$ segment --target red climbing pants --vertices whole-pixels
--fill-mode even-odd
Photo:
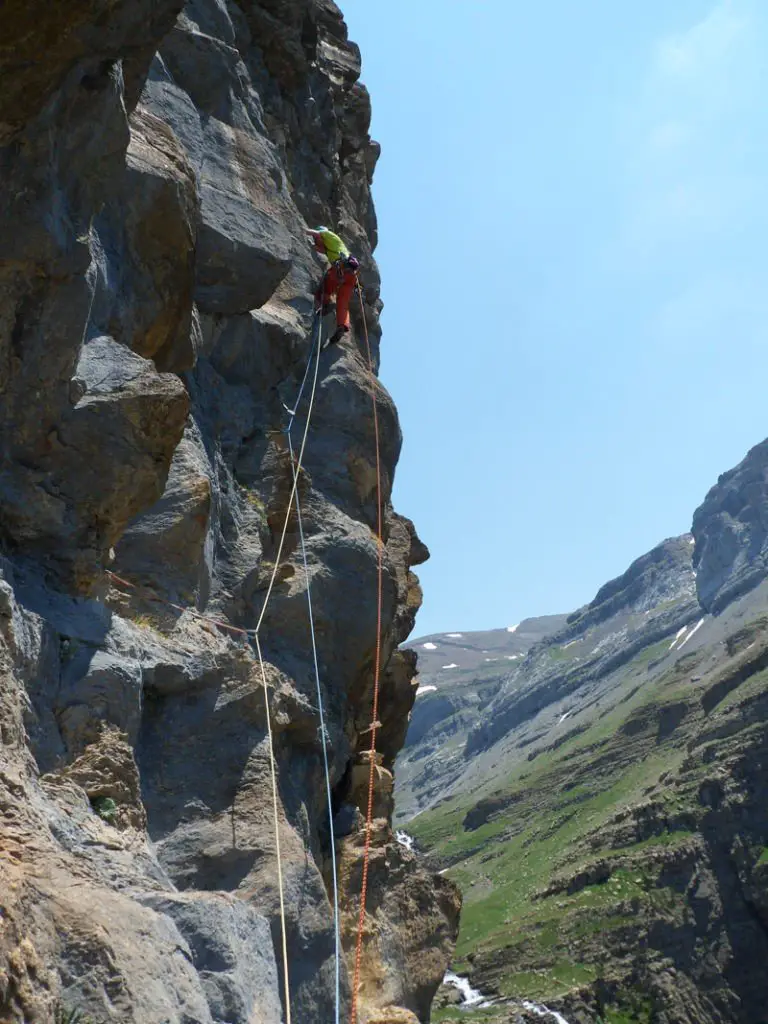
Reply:
[[[357,273],[352,270],[332,265],[326,273],[322,287],[322,304],[328,303],[336,295],[336,306],[337,326],[349,328],[350,324],[349,308],[351,299],[357,280]]]

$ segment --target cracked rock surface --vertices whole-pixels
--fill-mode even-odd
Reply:
[[[243,636],[211,625],[210,618],[249,630],[261,615],[291,489],[293,472],[283,430],[309,355],[312,293],[323,269],[305,240],[307,224],[333,223],[360,259],[362,295],[376,369],[379,357],[376,221],[370,190],[379,147],[369,136],[370,100],[359,80],[360,55],[333,0],[74,0],[54,8],[40,0],[13,0],[3,7],[0,51],[0,1013],[2,1022],[49,1022],[74,1009],[98,1022],[274,1024],[284,1018],[277,869],[266,711],[274,731],[293,1019],[297,1023],[333,1019],[335,976],[330,834],[298,523],[290,517],[282,560],[261,632],[269,708],[255,654]],[[300,486],[328,738],[342,909],[342,1015],[347,1015],[360,886],[376,627],[377,505],[371,390],[378,404],[385,513],[381,706],[361,999],[363,1020],[425,1020],[456,940],[458,892],[395,842],[391,828],[392,773],[414,698],[414,658],[397,648],[410,631],[422,596],[412,567],[428,556],[411,523],[392,509],[390,495],[401,439],[395,406],[366,368],[360,307],[355,307],[351,337],[324,353]]]

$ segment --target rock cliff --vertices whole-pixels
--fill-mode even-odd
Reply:
[[[11,0],[0,13],[0,416],[3,425],[0,493],[0,1021],[43,1022],[80,1018],[148,1024],[276,1023],[284,1018],[278,880],[267,723],[274,735],[293,1021],[333,1019],[335,974],[330,835],[306,602],[311,580],[326,720],[342,908],[342,1019],[347,1019],[361,876],[376,633],[377,501],[372,392],[379,412],[384,505],[382,686],[367,918],[361,970],[361,1011],[371,1022],[426,1020],[455,939],[459,902],[454,884],[425,870],[391,833],[392,771],[414,697],[413,656],[397,648],[412,628],[421,593],[411,567],[428,556],[409,522],[392,510],[390,492],[401,441],[396,409],[367,368],[362,341],[363,310],[378,367],[380,305],[371,181],[379,149],[369,136],[370,98],[359,80],[360,57],[332,0],[78,0],[53,6],[40,0]],[[274,570],[294,474],[283,428],[309,356],[312,291],[322,269],[306,243],[305,227],[314,221],[335,225],[361,260],[363,302],[353,315],[353,336],[323,354],[311,430],[299,483],[308,555],[305,577],[295,516],[290,518],[281,564]],[[259,633],[266,663],[266,703],[256,657],[246,638],[211,621],[250,630],[258,620],[274,572],[277,581]]]

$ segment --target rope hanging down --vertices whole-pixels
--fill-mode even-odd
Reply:
[[[280,911],[281,921],[281,930],[286,1018],[286,1024],[291,1024],[291,1009],[289,979],[287,937],[283,874],[279,827],[278,793],[276,765],[274,753],[273,735],[269,710],[269,694],[265,668],[257,633],[253,639],[259,662],[265,700],[273,806]]]
[[[316,394],[322,345],[322,320],[318,314],[313,325],[312,342],[303,378],[293,408],[286,408],[290,417],[286,430],[293,481],[280,540],[268,588],[255,629],[243,629],[166,600],[156,595],[146,595],[149,599],[183,613],[189,613],[194,619],[244,637],[250,641],[258,659],[265,701],[274,822],[281,924],[281,934],[286,1024],[292,1024],[284,885],[279,827],[279,799],[272,727],[269,709],[269,691],[259,635],[273,590],[284,547],[294,500],[296,505],[307,584],[311,632],[325,770],[334,876],[334,913],[336,940],[336,1024],[339,1024],[340,1002],[340,951],[335,849],[333,831],[331,791],[327,745],[327,730],[325,724],[309,582],[309,577],[298,491],[298,487]],[[314,370],[306,420],[297,461],[294,452],[291,431],[303,397],[314,358]],[[107,570],[111,579],[123,587],[138,591],[145,590]]]
[[[313,339],[303,378],[293,408],[285,406],[290,418],[286,429],[292,473],[292,488],[268,587],[255,628],[244,629],[170,602],[156,595],[149,595],[149,599],[190,615],[197,620],[245,637],[252,643],[258,658],[265,700],[278,874],[286,1020],[286,1024],[292,1024],[284,886],[279,828],[279,801],[276,764],[269,706],[269,692],[259,635],[274,588],[285,544],[292,508],[295,503],[306,583],[314,668],[322,742],[332,859],[336,972],[335,985],[335,1024],[340,1024],[340,966],[341,960],[338,886],[327,732],[321,687],[308,563],[298,487],[316,394],[322,345],[322,318],[318,315],[313,328]],[[378,410],[376,398],[377,381],[375,376],[362,292],[358,281],[357,289],[360,302],[373,407],[377,489],[377,616],[367,814],[360,903],[351,1007],[351,1024],[356,1024],[357,1020],[374,801],[380,676],[383,591],[383,514]],[[305,425],[297,459],[293,449],[292,432],[314,358],[314,370]],[[143,589],[111,572],[106,572],[116,583],[133,590]]]
[[[361,309],[373,409],[377,490],[377,617],[372,708],[368,795],[360,900],[351,1006],[351,1024],[356,1024],[357,1020],[369,867],[376,769],[376,749],[381,661],[382,608],[383,602],[383,515],[378,412],[376,397],[376,379],[374,370],[362,291],[358,280],[357,288]]]
[[[295,492],[295,499],[302,557],[306,583],[308,610],[319,721],[322,745],[331,852],[333,900],[335,957],[335,1024],[340,1024],[341,953],[339,911],[339,902],[332,794],[329,760],[329,739],[326,725],[321,685],[311,590],[311,584],[298,487]],[[288,439],[292,466],[294,466],[292,440],[289,432]]]
[[[259,632],[270,596],[272,592],[287,531],[293,499],[296,492],[298,477],[294,471],[293,487],[287,510],[279,548],[264,603],[256,627],[251,629],[238,627],[199,612],[195,609],[177,604],[162,598],[158,595],[146,592],[147,588],[132,583],[109,570],[104,572],[116,583],[124,588],[136,591],[145,591],[143,597],[155,603],[162,604],[182,614],[188,614],[197,621],[203,622],[234,634],[254,639]],[[311,347],[304,374],[293,410],[285,406],[290,418],[286,432],[291,445],[291,431],[304,391],[314,355],[316,351],[315,372],[307,420],[300,450],[299,463],[300,469],[309,428],[317,381],[321,343],[322,324],[318,316],[313,326]],[[291,459],[293,469],[293,450],[291,446]]]
[[[272,791],[280,909],[286,1019],[286,1024],[292,1024],[284,886],[282,871],[282,858],[279,829],[279,807],[276,764],[269,706],[269,696],[266,672],[259,639],[259,634],[273,590],[282,555],[294,500],[298,501],[298,482],[302,467],[317,387],[321,349],[322,321],[318,314],[313,332],[313,340],[305,372],[294,407],[289,411],[290,419],[286,431],[288,438],[293,481],[280,539],[269,584],[258,620],[252,634],[261,672],[266,712]],[[314,355],[314,371],[306,419],[297,462],[294,461],[291,432],[302,398]],[[325,724],[321,719],[321,728],[325,734]]]

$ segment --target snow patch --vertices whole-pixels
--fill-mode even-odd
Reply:
[[[562,649],[565,650],[579,642],[580,638],[577,638],[564,645]]]
[[[681,638],[688,630],[689,626],[683,626],[677,633],[674,640],[673,640],[668,649],[671,651],[677,644]]]
[[[695,540],[692,536],[690,539],[689,537],[689,544],[693,546],[694,544],[695,546]]]
[[[417,688],[415,696],[417,697],[420,695],[435,691],[437,690],[437,687],[433,685],[429,685],[425,686],[421,686]]]
[[[454,669],[459,667],[457,663],[453,663],[442,666],[442,669]]]
[[[515,633],[519,627],[519,623],[514,625],[507,627],[507,632],[510,633]]]
[[[685,638],[679,645],[678,652],[690,640],[701,627],[704,623],[706,619],[702,618]]]
[[[522,653],[509,656],[510,655],[506,656],[506,660],[510,660],[512,661],[517,660],[523,657]]]
[[[447,636],[445,637],[453,639],[463,638],[463,634],[459,633],[450,633],[445,635]]]
[[[566,719],[570,717],[571,713],[572,712],[568,711],[561,716],[559,720],[558,725],[562,724]]]

